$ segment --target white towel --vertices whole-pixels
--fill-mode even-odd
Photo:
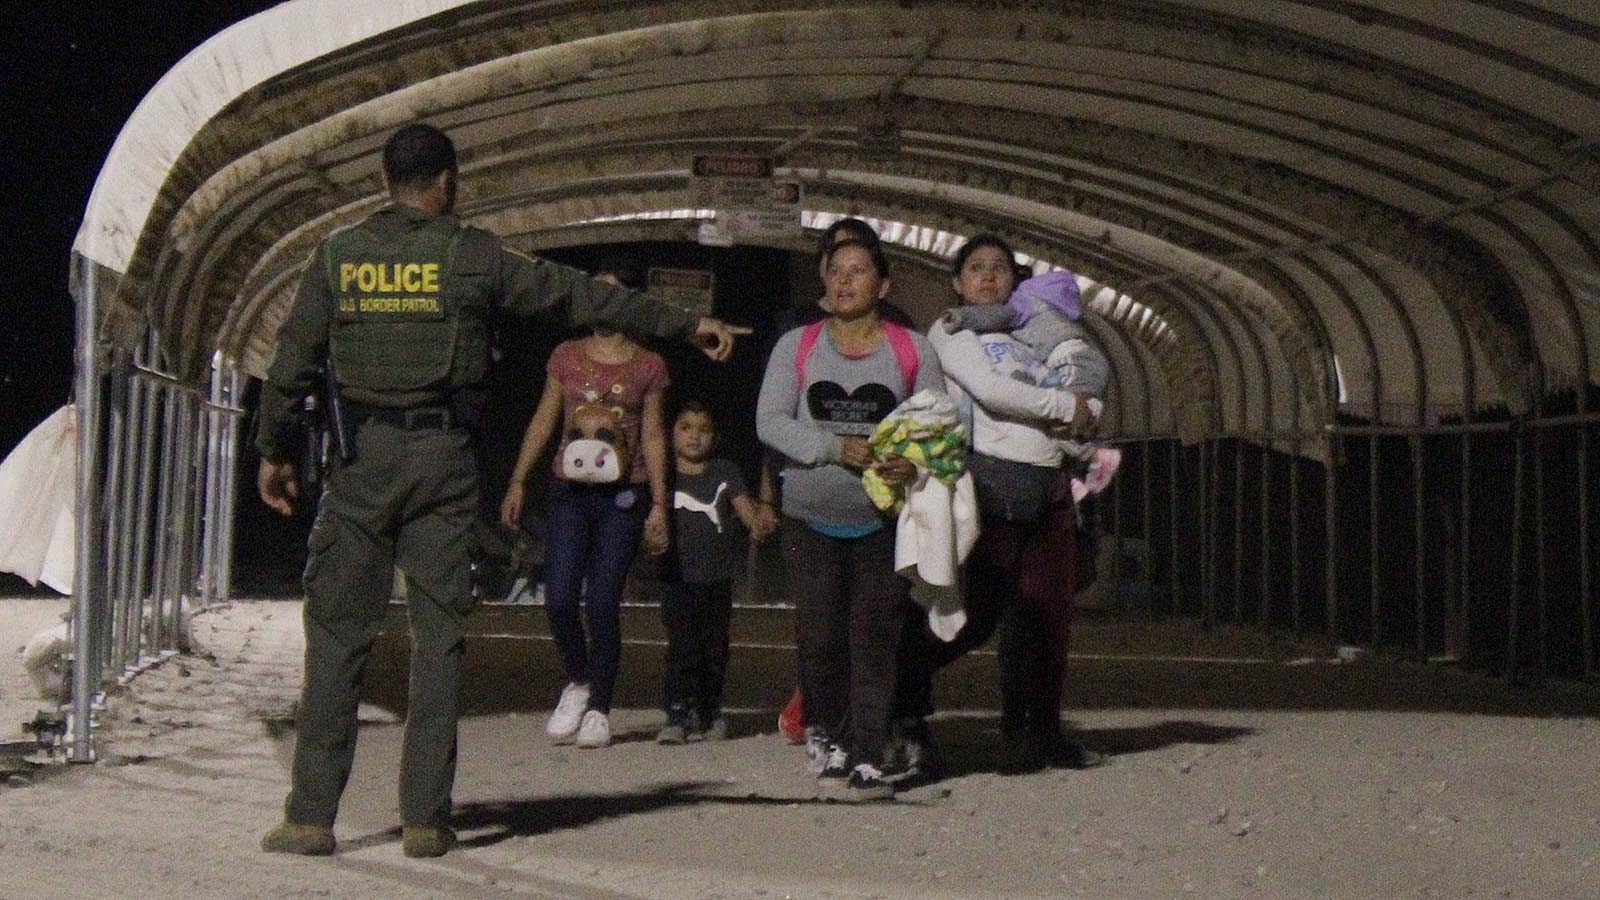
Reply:
[[[908,491],[907,500],[896,523],[895,569],[912,580],[912,598],[928,610],[930,628],[941,640],[950,641],[966,622],[959,582],[960,567],[970,552],[979,534],[977,507],[971,475],[964,472],[952,488],[920,468],[917,480]]]

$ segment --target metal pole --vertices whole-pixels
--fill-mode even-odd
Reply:
[[[156,534],[153,588],[150,606],[151,627],[148,633],[144,632],[141,618],[141,633],[152,646],[159,646],[160,621],[164,615],[171,582],[169,573],[173,548],[171,537],[177,463],[177,444],[180,440],[178,425],[178,409],[181,398],[176,388],[170,384],[162,384],[160,391],[164,399],[159,492],[155,524]]]
[[[1380,519],[1378,505],[1379,488],[1378,483],[1379,470],[1378,463],[1380,448],[1378,435],[1368,437],[1369,446],[1368,451],[1369,571],[1370,642],[1374,646],[1379,645],[1384,637],[1381,624],[1380,551]]]
[[[1301,578],[1300,532],[1301,528],[1299,494],[1300,440],[1297,434],[1291,441],[1289,464],[1290,552],[1290,576],[1291,624],[1293,634],[1298,638],[1302,633],[1302,622],[1300,592]]]
[[[90,615],[95,596],[97,518],[92,512],[98,507],[98,426],[101,396],[97,333],[99,298],[95,263],[79,258],[79,282],[75,308],[76,339],[74,385],[76,424],[76,455],[74,575],[72,613],[73,658],[72,665],[72,721],[69,759],[83,764],[94,760],[91,726],[91,698],[97,687],[97,662],[91,658],[94,623]]]
[[[94,655],[102,677],[115,674],[119,667],[120,658],[116,635],[119,610],[125,605],[117,588],[121,581],[118,549],[122,543],[121,492],[117,486],[127,483],[124,474],[128,391],[126,372],[120,364],[119,354],[114,353],[109,370],[107,390],[103,396],[107,413],[106,438],[106,476],[103,488],[102,508],[96,511],[103,524],[104,547],[103,556],[104,601],[101,606],[105,614],[100,617],[95,632],[96,651]]]
[[[114,588],[118,600],[115,619],[114,651],[119,667],[125,665],[131,654],[129,627],[130,612],[134,603],[135,536],[138,526],[136,509],[139,479],[135,473],[143,470],[144,434],[144,416],[142,410],[145,392],[144,381],[130,370],[128,378],[126,422],[127,432],[126,444],[127,458],[124,467],[128,474],[120,483],[120,540],[115,550],[118,560],[118,578]]]
[[[1337,523],[1337,459],[1341,440],[1338,435],[1330,433],[1328,437],[1328,457],[1325,482],[1325,522],[1326,536],[1325,583],[1326,627],[1329,638],[1336,641],[1340,638],[1339,629],[1337,571],[1338,532]]]
[[[231,563],[234,538],[237,455],[237,447],[243,419],[237,405],[241,390],[241,378],[239,372],[230,367],[228,383],[228,398],[230,410],[227,427],[224,433],[223,497],[218,564],[220,569],[219,582],[220,599],[226,600],[231,597]]]
[[[1424,462],[1420,435],[1413,435],[1409,440],[1414,488],[1413,496],[1414,586],[1416,646],[1418,653],[1426,655],[1428,649],[1425,563],[1426,559],[1425,504],[1426,499]]]
[[[1514,680],[1517,676],[1520,622],[1520,596],[1521,534],[1523,510],[1522,501],[1524,475],[1523,436],[1521,429],[1516,429],[1513,436],[1513,446],[1516,457],[1514,471],[1508,593],[1509,615],[1507,634],[1507,644],[1506,677]]]
[[[205,484],[199,572],[199,603],[202,607],[212,603],[221,505],[219,472],[222,453],[222,416],[221,407],[222,383],[221,352],[214,355],[209,390],[209,403],[202,404],[202,414],[206,435],[204,468],[206,473]]]
[[[164,651],[170,648],[172,641],[171,629],[167,626],[177,615],[183,604],[182,597],[188,569],[188,533],[193,485],[193,466],[192,449],[194,437],[194,414],[191,394],[181,387],[177,392],[178,404],[178,445],[174,472],[172,517],[170,527],[171,547],[168,560],[168,601],[157,624],[159,631],[153,649]]]
[[[203,421],[202,398],[196,393],[185,389],[183,420],[184,439],[180,470],[178,519],[176,532],[178,552],[175,559],[173,602],[163,623],[163,650],[175,649],[178,645],[179,631],[178,624],[193,594],[197,564],[197,546],[200,493],[202,486],[199,468]]]
[[[129,658],[137,660],[143,638],[143,616],[152,580],[152,537],[159,541],[152,518],[157,488],[158,442],[157,421],[161,414],[162,396],[161,385],[143,373],[138,373],[141,389],[142,445],[138,483],[137,511],[135,517],[132,602],[127,621]],[[155,568],[155,578],[159,584],[159,568]]]

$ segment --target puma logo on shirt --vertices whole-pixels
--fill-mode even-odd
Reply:
[[[720,517],[718,504],[722,495],[728,486],[727,482],[720,482],[710,502],[702,502],[689,493],[679,490],[674,492],[674,509],[685,509],[706,515],[716,527],[719,534],[724,530]]]

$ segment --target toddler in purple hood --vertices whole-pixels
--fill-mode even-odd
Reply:
[[[1056,270],[1021,281],[1004,304],[956,306],[943,315],[952,331],[965,329],[980,333],[1004,332],[1033,356],[1029,368],[1011,370],[1011,376],[1024,382],[1090,396],[1089,409],[1097,419],[1104,408],[1101,399],[1109,378],[1109,362],[1082,324],[1081,294],[1074,274],[1065,270]],[[1061,446],[1078,467],[1071,484],[1075,500],[1104,489],[1120,462],[1120,452],[1085,441],[1066,439]]]
[[[1099,398],[1103,395],[1109,376],[1109,363],[1081,323],[1082,313],[1080,291],[1073,273],[1061,269],[1021,281],[1005,304],[956,306],[943,314],[952,331],[969,330],[980,333],[1004,332],[1033,355],[1029,368],[1012,371],[1012,377],[1043,387],[1050,387]],[[1092,452],[1069,442],[1069,452],[1083,460]],[[1090,404],[1096,417],[1101,413],[1097,399]]]

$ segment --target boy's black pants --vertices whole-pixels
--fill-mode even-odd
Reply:
[[[709,583],[671,582],[664,584],[662,615],[668,636],[664,677],[664,707],[670,717],[696,712],[706,726],[721,712],[728,655],[732,597],[731,581]]]

